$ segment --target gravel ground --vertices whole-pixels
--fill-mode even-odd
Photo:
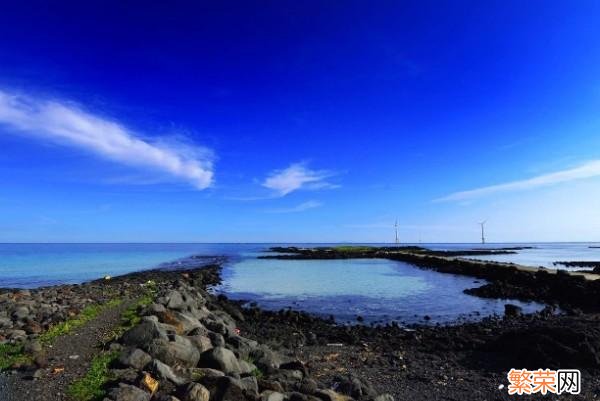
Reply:
[[[217,283],[219,267],[215,265],[207,265],[204,260],[199,260],[196,269],[176,270],[150,270],[132,273],[107,280],[97,280],[79,285],[69,285],[41,288],[37,290],[27,291],[31,309],[35,310],[37,303],[46,303],[45,296],[49,293],[67,293],[72,294],[66,302],[80,305],[93,303],[90,299],[103,303],[117,296],[125,300],[117,306],[107,308],[91,321],[67,334],[56,338],[51,346],[44,349],[45,361],[36,367],[0,373],[0,401],[56,401],[68,399],[66,392],[69,384],[86,373],[94,356],[99,353],[102,342],[113,329],[119,325],[122,313],[133,300],[146,293],[146,289],[140,285],[151,280],[163,285],[177,280],[187,271],[207,268],[206,278],[207,282],[201,286]],[[65,313],[50,319],[54,324],[66,319]],[[20,293],[20,291],[0,289],[0,294]],[[14,302],[10,297],[4,305]],[[29,339],[35,339],[37,335],[31,335]]]
[[[340,326],[304,313],[289,311],[272,312],[251,308],[242,310],[245,318],[240,328],[247,337],[257,339],[268,339],[268,344],[304,361],[314,377],[327,385],[334,387],[341,377],[351,376],[369,380],[377,392],[393,394],[396,401],[461,400],[515,400],[507,392],[508,381],[506,376],[509,369],[581,369],[581,395],[527,395],[525,399],[562,400],[600,400],[600,314],[584,314],[573,316],[560,316],[544,313],[506,318],[487,319],[477,323],[468,323],[452,326],[403,328],[395,326],[370,327],[364,326]]]
[[[105,310],[96,318],[70,334],[58,337],[52,347],[47,349],[47,356],[48,366],[35,371],[19,372],[4,377],[4,385],[0,384],[0,400],[5,401],[63,401],[68,399],[66,391],[70,383],[86,373],[94,356],[100,351],[99,347],[103,340],[120,321],[121,313],[131,302],[123,302],[119,306]],[[9,388],[11,391],[2,391]]]

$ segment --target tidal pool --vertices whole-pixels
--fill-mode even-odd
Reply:
[[[461,320],[476,320],[495,314],[503,314],[505,304],[509,302],[521,306],[526,313],[541,309],[544,305],[537,303],[526,303],[514,300],[501,300],[485,299],[465,294],[462,290],[483,285],[485,281],[462,276],[457,276],[419,269],[406,263],[379,259],[326,260],[277,260],[248,258],[226,266],[223,271],[223,281],[216,291],[227,295],[231,299],[255,302],[262,308],[273,310],[288,308],[304,311],[323,316],[333,315],[339,323],[354,323],[360,315],[366,323],[377,322],[384,323],[394,321],[406,324],[417,323],[449,323]]]

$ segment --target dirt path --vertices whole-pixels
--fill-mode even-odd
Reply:
[[[122,312],[130,305],[131,301],[126,301],[117,306],[104,310],[100,315],[72,333],[57,338],[52,347],[47,348],[48,366],[38,371],[33,379],[31,372],[27,373],[20,372],[7,375],[0,375],[0,401],[61,401],[70,399],[66,394],[68,387],[74,380],[83,376],[87,371],[93,358],[99,351],[99,347],[102,341],[120,322]]]

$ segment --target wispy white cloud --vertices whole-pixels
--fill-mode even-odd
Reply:
[[[269,175],[262,184],[262,186],[272,190],[279,196],[284,196],[297,190],[304,189],[314,190],[319,189],[334,188],[338,186],[324,180],[336,174],[334,172],[326,170],[312,170],[307,167],[306,163],[295,163],[284,169],[280,170],[276,170],[269,174]]]
[[[311,209],[317,208],[322,206],[322,203],[317,201],[312,200],[300,204],[294,207],[288,208],[274,209],[267,211],[270,213],[295,213],[305,211]]]
[[[63,101],[43,100],[19,94],[8,93],[0,90],[0,125],[8,126],[25,135],[83,149],[110,160],[126,165],[145,168],[186,181],[198,189],[204,189],[210,186],[213,180],[212,152],[205,148],[194,146],[174,138],[146,138],[118,123],[92,114]]]
[[[530,190],[541,187],[550,186],[572,181],[600,176],[600,160],[592,160],[577,167],[526,179],[464,191],[456,192],[441,198],[434,200],[437,202],[442,202],[453,201],[462,202],[499,193],[506,192]]]

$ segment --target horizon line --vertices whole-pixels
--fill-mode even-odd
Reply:
[[[25,245],[29,244],[33,245],[38,244],[60,245],[79,244],[83,245],[88,244],[201,244],[246,244],[250,245],[255,244],[343,244],[387,244],[403,246],[404,245],[424,245],[431,244],[435,245],[456,244],[482,245],[498,244],[554,244],[558,243],[573,244],[600,243],[600,241],[589,241],[497,241],[491,242],[487,241],[483,244],[480,242],[403,242],[399,243],[391,242],[371,242],[349,241],[324,241],[318,242],[288,241],[280,242],[282,241],[271,242],[267,241],[253,242],[234,241],[228,242],[197,242],[191,241],[171,242],[151,241],[147,242],[141,241],[123,241],[111,242],[107,241],[85,242],[0,242],[0,245]]]

